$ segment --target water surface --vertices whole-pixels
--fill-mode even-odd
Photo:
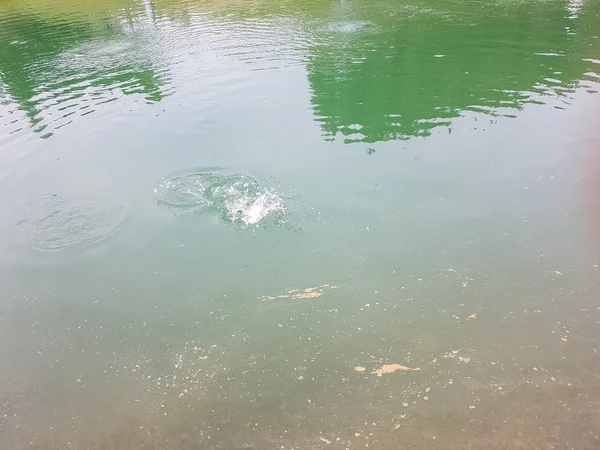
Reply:
[[[599,447],[600,391],[599,219],[600,3],[595,0],[434,1],[314,0],[302,2],[262,0],[0,1],[0,449],[335,449],[595,449]],[[413,369],[377,374],[385,365]]]

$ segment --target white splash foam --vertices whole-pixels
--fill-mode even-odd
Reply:
[[[169,207],[181,209],[194,210],[204,207],[219,211],[221,218],[235,224],[245,226],[257,225],[268,216],[285,210],[285,204],[282,198],[274,192],[268,189],[260,187],[256,180],[243,174],[196,173],[188,176],[178,177],[172,180],[163,180],[155,190],[156,196],[160,203]]]
[[[278,211],[282,211],[286,208],[281,197],[268,190],[264,190],[260,195],[256,196],[241,195],[226,202],[227,213],[232,222],[242,222],[246,225],[257,225],[270,214]]]

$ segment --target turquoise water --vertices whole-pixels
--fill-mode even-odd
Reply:
[[[14,1],[0,0],[0,448],[5,449],[384,449],[594,449],[599,446],[600,386],[598,277],[600,60],[600,4],[596,1],[416,2],[346,1]]]

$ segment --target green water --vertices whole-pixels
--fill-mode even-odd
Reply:
[[[0,449],[282,449],[596,449],[600,447],[600,309],[598,283],[600,267],[600,1],[498,1],[265,0],[92,0],[0,0]],[[415,369],[377,375],[376,370],[392,363]]]

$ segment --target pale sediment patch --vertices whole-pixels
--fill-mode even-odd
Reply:
[[[257,298],[263,301],[269,300],[284,299],[309,299],[316,298],[320,297],[325,294],[325,289],[337,289],[337,286],[328,284],[324,284],[324,285],[302,289],[295,289],[289,290],[286,294],[282,294],[277,296],[262,296]]]
[[[399,371],[419,371],[421,368],[413,368],[398,364],[388,364],[383,366],[380,368],[376,369],[371,373],[380,376],[384,374],[390,374]]]

